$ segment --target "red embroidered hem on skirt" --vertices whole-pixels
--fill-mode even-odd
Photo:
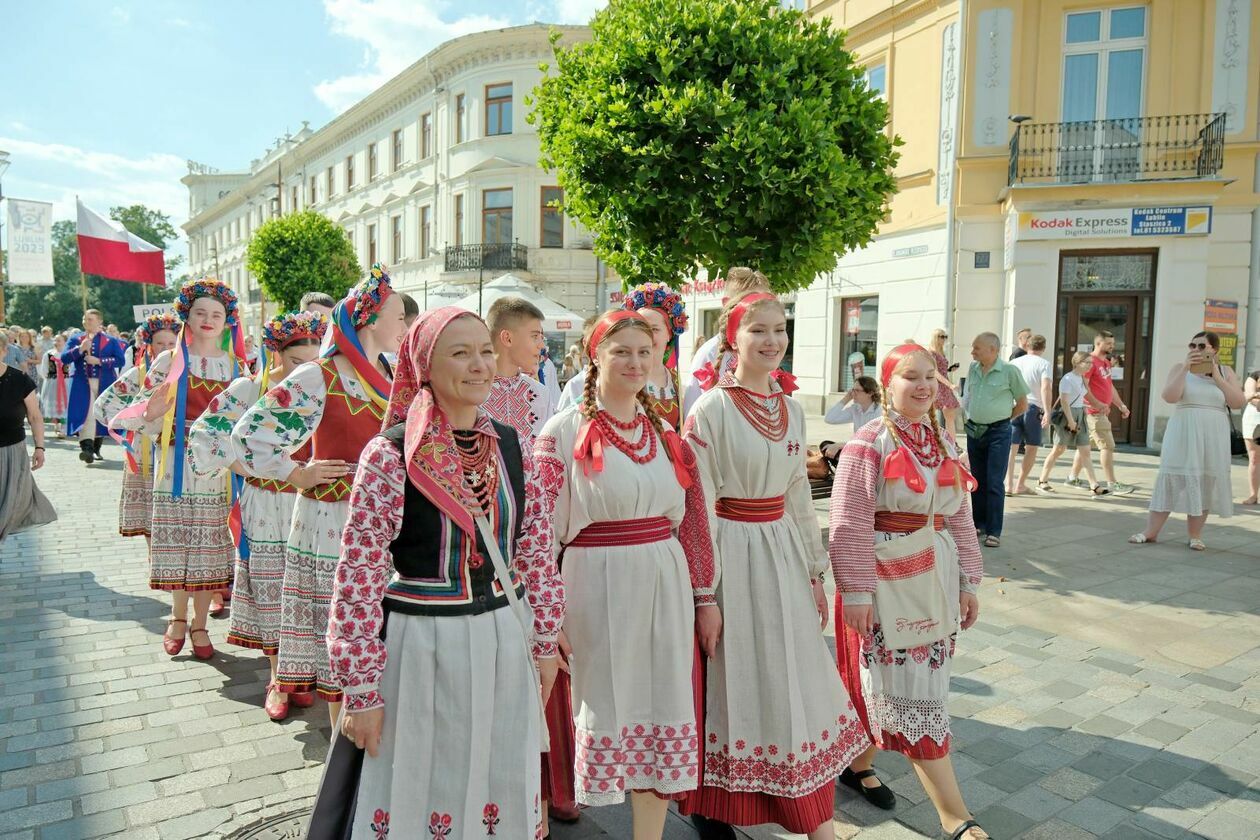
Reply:
[[[926,735],[917,742],[910,742],[905,736],[881,729],[878,735],[872,731],[861,685],[859,657],[860,653],[860,640],[856,632],[847,626],[843,626],[843,632],[837,633],[837,665],[839,673],[863,727],[877,748],[886,751],[895,751],[914,759],[929,760],[942,758],[949,754],[951,741],[949,737],[940,745]],[[836,615],[842,615],[843,608],[840,593],[836,593]]]
[[[571,679],[568,673],[559,671],[545,710],[550,744],[549,751],[542,755],[541,795],[551,806],[564,809],[576,807],[574,771],[575,753],[575,741],[571,694]]]
[[[834,816],[834,781],[829,782],[810,794],[796,798],[780,797],[764,793],[732,792],[704,785],[705,747],[706,739],[701,738],[700,775],[698,788],[679,797],[679,812],[685,816],[696,814],[733,825],[742,826],[774,823],[793,833],[807,834]],[[700,733],[705,733],[705,661],[697,640],[693,670],[693,690],[696,706],[697,728]]]

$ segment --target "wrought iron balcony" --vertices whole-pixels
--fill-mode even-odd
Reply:
[[[445,248],[445,263],[444,270],[448,272],[489,270],[528,270],[527,247],[518,243],[486,243],[458,246],[449,246]]]
[[[1209,177],[1218,173],[1223,165],[1225,114],[1210,114],[1156,116],[1060,123],[1018,124],[1009,144],[1008,186],[1023,183],[1067,184]]]

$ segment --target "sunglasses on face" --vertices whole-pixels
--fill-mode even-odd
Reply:
[[[1187,345],[1190,350],[1196,350],[1203,351],[1208,349],[1209,345],[1207,343],[1191,342]]]

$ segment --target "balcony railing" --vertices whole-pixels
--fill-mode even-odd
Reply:
[[[1008,186],[1020,183],[1052,183],[1065,184],[1132,181],[1151,179],[1205,178],[1218,174],[1223,164],[1225,114],[1210,114],[1157,116],[1062,123],[1018,124],[1009,145]]]
[[[459,246],[449,246],[445,248],[445,272],[489,270],[528,270],[527,247],[518,243],[485,243]]]

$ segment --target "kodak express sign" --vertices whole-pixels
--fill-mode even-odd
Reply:
[[[1207,206],[1195,207],[1155,207],[1022,212],[1018,214],[1017,240],[1043,240],[1121,238],[1152,236],[1185,236],[1206,235],[1211,232],[1212,207]]]

